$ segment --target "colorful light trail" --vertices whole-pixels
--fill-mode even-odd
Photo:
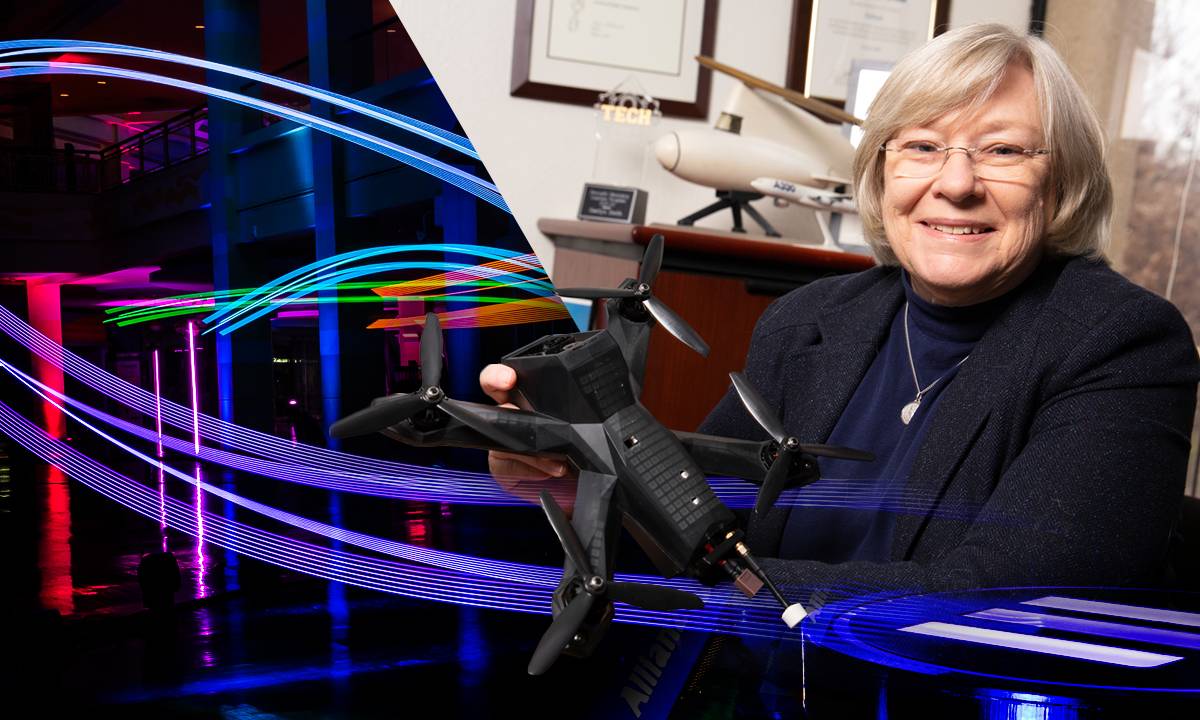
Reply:
[[[260,459],[203,446],[196,454],[191,443],[165,435],[164,444],[168,449],[198,459],[256,475],[324,489],[386,498],[465,504],[527,507],[529,502],[514,497],[500,488],[491,474],[465,473],[458,478],[428,478],[419,476],[367,475],[355,472],[331,473],[299,464]],[[812,507],[869,507],[899,513],[952,515],[948,509],[935,507],[932,497],[921,500],[900,489],[881,496],[873,492],[874,485],[865,481],[823,480],[821,486],[809,487],[803,495],[784,494],[779,504]],[[112,427],[144,440],[154,439],[155,433],[138,425],[100,411],[50,388],[1,360],[0,367],[45,398],[66,404]],[[752,507],[755,487],[737,479],[713,478],[711,482],[717,495],[731,507]],[[410,466],[415,473],[421,466]]]
[[[331,549],[276,534],[202,510],[206,542],[272,564],[330,580],[419,599],[539,614],[548,613],[551,588],[383,559]],[[100,464],[54,439],[0,402],[0,431],[85,485],[136,512],[157,521],[160,517],[160,501],[165,505],[168,527],[193,536],[198,533],[196,509],[171,497],[160,498],[155,491]],[[774,616],[774,609],[763,603],[761,613],[756,602],[701,611],[658,612],[629,607],[617,614],[618,622],[720,632],[771,638],[783,637],[798,639],[798,635],[784,635],[786,629]]]
[[[99,76],[121,78],[172,86],[225,100],[276,115],[379,153],[433,176],[474,195],[506,212],[511,212],[499,192],[493,184],[476,177],[453,166],[400,145],[350,127],[291,108],[222,89],[145,72],[91,64],[31,61],[0,63],[0,78],[58,74]]]
[[[240,77],[294,92],[364,115],[425,138],[475,159],[479,159],[478,153],[467,138],[403,114],[330,91],[263,73],[202,59],[134,46],[102,42],[61,39],[30,39],[0,42],[0,58],[30,55],[70,53],[110,54],[127,57],[137,57],[202,68]]]

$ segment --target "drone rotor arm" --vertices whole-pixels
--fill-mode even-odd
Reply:
[[[460,402],[448,398],[438,405],[445,413],[503,449],[519,452],[532,450],[530,443],[524,442],[508,432],[492,418],[486,416],[472,408],[472,404]]]
[[[813,456],[871,462],[875,459],[874,454],[867,451],[841,446],[817,444],[799,444],[799,451]]]
[[[562,546],[568,558],[578,573],[589,576],[593,574],[592,567],[585,548],[570,521],[553,496],[548,490],[542,490],[539,497],[544,511]]]
[[[678,431],[674,431],[676,436],[689,454],[697,463],[705,474],[711,476],[729,476],[744,479],[760,485],[768,466],[764,459],[768,457],[773,440],[755,441]]]

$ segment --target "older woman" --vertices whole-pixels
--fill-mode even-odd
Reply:
[[[1188,328],[1173,305],[1123,279],[1102,261],[1112,195],[1103,160],[1103,136],[1097,117],[1059,57],[1046,43],[998,25],[978,25],[944,34],[901,60],[871,107],[854,165],[859,210],[880,266],[866,272],[816,281],[779,299],[761,316],[744,371],[798,439],[867,448],[878,458],[871,464],[822,460],[823,481],[800,492],[801,507],[778,507],[750,524],[749,542],[777,581],[816,588],[957,588],[1022,584],[1147,583],[1159,578],[1183,487],[1198,374],[1196,351]],[[758,428],[731,392],[712,412],[700,432],[758,439]],[[493,365],[482,375],[485,388],[499,398],[512,381]],[[511,471],[512,456],[496,456],[496,471]]]

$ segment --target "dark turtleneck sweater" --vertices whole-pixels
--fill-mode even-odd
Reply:
[[[909,425],[901,421],[901,409],[917,395],[905,337],[905,306],[901,306],[876,357],[832,431],[826,443],[868,450],[876,455],[873,463],[820,458],[822,480],[798,492],[799,505],[790,512],[779,551],[779,558],[816,560],[832,563],[854,560],[889,561],[895,514],[906,512],[925,513],[930,499],[910,496],[904,492],[913,462],[945,388],[955,379],[961,361],[966,357],[1009,300],[1011,294],[976,305],[961,307],[938,306],[921,299],[913,290],[905,272],[903,285],[907,300],[907,322],[913,362],[921,388],[929,387]]]

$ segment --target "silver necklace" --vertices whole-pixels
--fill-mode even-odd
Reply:
[[[963,358],[945,373],[926,386],[922,388],[918,379],[912,352],[909,331],[909,304],[907,301],[904,308],[904,325],[906,348],[916,392],[914,399],[903,407],[900,414],[900,418],[905,425],[909,424],[920,406],[924,395],[943,379],[960,366],[967,360],[969,354]]]

